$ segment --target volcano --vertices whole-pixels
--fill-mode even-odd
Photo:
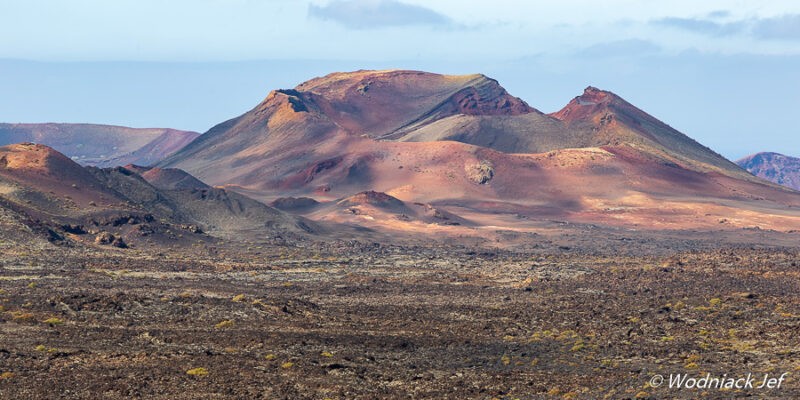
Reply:
[[[800,195],[753,176],[715,152],[608,91],[590,87],[557,112],[547,115],[508,93],[497,81],[482,75],[448,76],[415,71],[390,70],[336,73],[305,82],[292,89],[274,90],[251,111],[218,125],[181,150],[159,163],[158,167],[181,168],[206,183],[238,191],[265,202],[289,196],[310,198],[321,203],[333,202],[369,191],[384,193],[404,202],[426,204],[482,226],[499,226],[511,229],[535,229],[537,221],[553,220],[658,229],[741,227],[756,226],[789,229],[800,223]],[[315,218],[331,218],[314,211]]]

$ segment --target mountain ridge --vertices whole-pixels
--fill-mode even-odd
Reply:
[[[789,188],[800,191],[800,158],[785,155],[773,152],[759,152],[743,158],[736,161],[737,164],[754,175],[759,177]]]
[[[485,226],[514,226],[547,218],[637,227],[662,218],[664,227],[700,226],[707,228],[717,226],[722,219],[740,226],[756,222],[757,209],[783,216],[783,208],[799,204],[800,198],[770,183],[750,175],[715,152],[608,91],[589,87],[557,113],[545,114],[507,93],[496,81],[481,75],[448,76],[417,71],[390,70],[335,73],[309,80],[292,89],[275,90],[251,110],[216,126],[185,148],[156,165],[161,168],[180,168],[209,184],[235,190],[265,202],[287,197],[306,197],[322,203],[341,200],[363,192],[385,193],[404,202],[428,204]],[[325,212],[339,212],[323,205],[314,208],[314,218],[338,220]],[[737,219],[724,217],[738,208],[752,210]],[[496,220],[504,214],[518,214],[525,218]],[[664,209],[685,209],[691,218]]]
[[[199,133],[168,128],[131,128],[122,126],[81,123],[0,123],[0,146],[26,142],[32,142],[47,145],[83,165],[106,167],[124,165],[133,163],[143,165],[152,164],[177,151],[199,136]]]

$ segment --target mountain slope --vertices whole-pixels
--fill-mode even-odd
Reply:
[[[191,224],[199,226],[204,231],[224,236],[238,235],[242,232],[252,232],[256,234],[301,234],[310,233],[315,230],[314,224],[301,218],[295,217],[237,193],[210,187],[206,185],[180,170],[169,170],[149,169],[140,174],[131,169],[120,167],[103,169],[88,167],[90,171],[107,186],[123,194],[135,204],[158,216],[184,225]]]
[[[0,147],[0,177],[7,187],[20,189],[8,189],[5,194],[17,198],[22,204],[29,204],[49,214],[60,215],[88,213],[98,205],[115,209],[127,209],[126,200],[123,196],[98,182],[90,172],[62,154],[47,146],[29,143],[24,143]]]
[[[756,176],[770,181],[796,190],[800,190],[800,158],[786,156],[778,153],[766,152],[761,152],[741,159],[735,162],[740,166]]]
[[[43,144],[53,148],[82,164],[106,167],[129,164],[149,165],[175,152],[199,136],[196,132],[182,131],[171,129],[138,129],[116,126],[85,124],[66,124],[49,123],[45,124],[0,124],[0,146],[17,143],[28,142]]]
[[[324,204],[369,191],[384,193],[405,202],[426,204],[479,225],[532,229],[534,222],[552,219],[631,226],[648,226],[663,228],[720,227],[721,221],[732,226],[790,226],[800,220],[793,207],[800,205],[800,196],[753,177],[731,162],[609,92],[589,88],[560,111],[547,116],[508,94],[497,82],[481,75],[447,76],[411,71],[361,71],[333,74],[298,85],[295,89],[272,91],[263,102],[245,114],[220,124],[157,166],[183,169],[209,184],[235,190],[265,202],[289,196],[311,198]],[[307,211],[314,219],[339,220],[336,209],[322,205]]]
[[[634,106],[615,94],[592,87],[587,87],[582,95],[575,98],[562,109],[550,115],[568,124],[569,130],[580,132],[585,135],[586,146],[615,145],[621,143],[627,143],[645,147],[648,152],[659,155],[685,168],[706,172],[714,171],[744,179],[750,179],[736,165],[713,151]]]
[[[440,75],[416,71],[391,70],[387,71],[360,71],[349,73],[336,73],[308,81],[297,86],[293,93],[307,103],[314,103],[337,125],[354,134],[381,137],[395,135],[431,121],[458,114],[473,115],[515,115],[537,112],[521,100],[508,94],[496,81],[479,74],[459,76]]]
[[[200,190],[205,189],[210,189],[210,187],[201,181],[191,175],[180,169],[168,168],[164,169],[155,167],[145,167],[134,165],[126,165],[125,169],[136,172],[138,174],[150,184],[159,189],[166,190],[196,189]]]
[[[163,240],[178,240],[184,236],[175,236],[174,230],[188,230],[187,235],[204,231],[227,237],[245,234],[261,236],[305,235],[315,230],[315,224],[298,217],[292,216],[239,194],[209,187],[182,171],[141,168],[154,185],[134,171],[120,167],[103,169],[95,167],[82,167],[65,156],[46,146],[28,143],[0,147],[0,207],[9,211],[6,219],[24,221],[31,228],[63,238],[70,235],[80,241],[83,235],[110,232],[128,242]]]
[[[189,171],[200,179],[212,184],[234,183],[247,185],[265,177],[257,172],[292,163],[291,169],[301,165],[311,144],[321,144],[320,152],[333,147],[340,147],[368,138],[388,138],[400,135],[413,127],[453,115],[496,115],[541,114],[520,100],[509,95],[495,81],[480,75],[450,76],[411,71],[359,71],[351,73],[340,73],[310,80],[290,90],[277,90],[270,93],[264,101],[249,112],[212,128],[209,132],[174,155],[161,162],[158,166],[174,166]],[[270,167],[261,162],[273,156]],[[229,171],[224,174],[218,172],[223,169]]]
[[[509,153],[537,153],[568,148],[595,147],[625,143],[640,146],[645,151],[686,168],[705,172],[712,171],[749,179],[736,165],[613,94],[590,87],[559,112],[547,116],[507,93],[497,82],[482,75],[448,76],[412,71],[359,71],[351,73],[335,73],[300,84],[295,89],[274,91],[253,110],[213,128],[201,138],[158,165],[179,167],[214,185],[231,184],[249,187],[273,175],[286,175],[281,169],[323,168],[337,161],[338,153],[327,159],[317,156],[332,147],[344,148],[365,139],[408,142],[436,142],[452,140]],[[320,164],[305,159],[312,144],[317,146],[314,157]],[[273,186],[278,182],[264,182],[262,186]]]

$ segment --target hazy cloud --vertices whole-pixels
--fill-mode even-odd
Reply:
[[[800,40],[800,14],[788,14],[776,17],[747,19],[724,23],[717,22],[711,19],[726,18],[731,14],[726,11],[716,11],[708,14],[708,19],[696,18],[690,18],[668,17],[650,21],[652,25],[671,27],[708,35],[721,36],[726,36],[741,33],[747,33],[758,39]]]
[[[726,10],[717,10],[711,12],[707,14],[707,18],[713,19],[724,18],[731,16],[730,12]]]
[[[451,24],[451,19],[433,10],[424,7],[408,4],[395,0],[335,0],[324,6],[309,5],[308,13],[310,17],[337,22],[351,29],[372,29],[385,27],[422,25],[435,26],[445,26]]]
[[[800,15],[796,14],[791,14],[778,17],[762,19],[756,21],[753,30],[753,35],[759,38],[766,39],[800,39]]]
[[[746,27],[746,21],[738,21],[727,23],[720,23],[707,19],[691,18],[668,17],[650,21],[653,25],[677,28],[693,32],[710,35],[725,36],[742,32]]]
[[[649,41],[637,39],[630,39],[596,44],[585,48],[578,52],[578,56],[593,57],[608,57],[631,56],[639,56],[645,54],[650,54],[659,52],[662,48],[654,43]]]

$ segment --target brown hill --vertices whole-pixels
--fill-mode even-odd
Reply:
[[[780,185],[788,187],[800,191],[800,158],[791,157],[777,153],[767,152],[761,152],[741,159],[735,162],[740,166],[754,175]]]
[[[536,229],[537,221],[556,220],[658,228],[770,226],[788,230],[800,221],[800,215],[793,207],[800,205],[799,196],[752,177],[724,158],[611,93],[590,87],[559,112],[546,116],[505,92],[496,82],[481,75],[455,77],[409,71],[360,71],[352,73],[333,74],[301,84],[296,89],[274,91],[255,109],[215,127],[158,166],[182,168],[210,185],[223,185],[264,201],[286,196],[309,197],[324,203],[369,190],[388,194],[408,204],[423,203],[482,225],[518,229]],[[315,209],[312,218],[325,218],[327,208]]]
[[[255,235],[295,235],[315,232],[317,228],[312,222],[287,214],[240,194],[222,189],[212,188],[200,182],[184,172],[179,170],[148,169],[140,175],[133,170],[121,167],[103,169],[89,168],[94,175],[107,186],[126,196],[130,201],[153,214],[182,225],[196,225],[206,232],[225,237],[238,236],[244,233]]]
[[[208,185],[182,170],[174,168],[169,168],[145,167],[134,165],[128,165],[124,167],[137,173],[149,183],[159,189],[166,190],[199,189],[197,190],[210,189]]]
[[[129,164],[150,165],[174,153],[199,136],[196,132],[157,128],[149,129],[139,129],[107,125],[47,123],[45,124],[0,124],[0,145],[29,142],[47,145],[64,154],[81,164],[106,167]]]
[[[365,191],[349,197],[338,202],[339,205],[346,206],[370,206],[386,210],[395,211],[402,211],[406,210],[405,204],[400,200],[385,193],[372,191]]]
[[[66,214],[85,213],[95,209],[98,204],[110,208],[126,208],[126,199],[98,182],[91,173],[62,154],[47,146],[30,143],[24,143],[0,147],[0,177],[8,186],[23,188],[19,190],[7,190],[7,195],[12,195],[24,203],[32,204],[50,213],[62,213]]]
[[[153,184],[134,171],[120,167],[104,169],[93,167],[82,167],[65,156],[44,145],[26,143],[0,147],[0,206],[4,211],[4,219],[20,221],[31,229],[51,236],[53,240],[68,240],[67,237],[92,243],[96,235],[100,241],[138,244],[181,241],[204,240],[203,231],[226,237],[245,235],[269,236],[304,235],[315,230],[315,224],[302,218],[289,215],[239,194],[208,187],[182,171],[140,168]],[[201,235],[192,240],[191,235]]]
[[[395,197],[385,193],[373,191],[365,191],[340,200],[325,204],[308,211],[307,215],[317,220],[333,222],[340,224],[356,225],[385,230],[400,231],[407,233],[415,231],[420,231],[428,233],[442,226],[474,226],[471,222],[446,211],[437,208],[431,205],[417,202],[407,203]]]

